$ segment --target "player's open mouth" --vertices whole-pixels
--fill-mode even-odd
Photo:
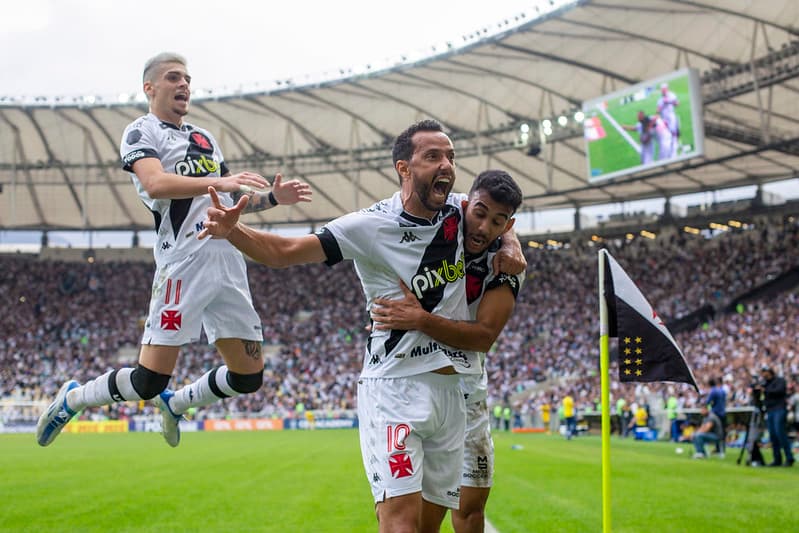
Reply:
[[[175,100],[187,102],[189,101],[189,97],[188,94],[178,94],[175,96]]]
[[[485,244],[486,240],[483,237],[473,234],[468,235],[468,240],[471,244],[473,249],[481,249]]]
[[[443,178],[439,178],[434,181],[432,188],[437,194],[446,195],[448,192],[451,180],[448,176]]]

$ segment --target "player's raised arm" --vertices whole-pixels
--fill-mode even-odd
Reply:
[[[207,188],[212,185],[221,192],[230,192],[239,191],[241,187],[262,188],[268,186],[268,181],[260,175],[249,172],[244,172],[222,178],[214,177],[187,177],[165,171],[160,160],[152,156],[134,161],[132,169],[150,198],[155,199],[170,199],[189,198],[203,195],[207,192]]]
[[[232,194],[234,201],[237,201],[242,195],[247,194],[252,196],[243,212],[255,212],[270,209],[279,205],[292,205],[301,202],[311,202],[312,191],[310,185],[295,179],[284,181],[282,176],[279,172],[275,177],[270,190],[259,190],[244,186],[238,191]]]
[[[201,239],[210,236],[225,238],[239,250],[254,260],[274,268],[281,268],[301,264],[324,262],[327,258],[320,241],[314,234],[300,237],[285,237],[251,228],[239,222],[239,217],[249,201],[247,196],[242,197],[234,207],[226,207],[222,205],[214,188],[209,186],[208,191],[211,197],[212,207],[208,208],[206,220],[203,222],[204,228],[197,237]]]
[[[414,294],[400,281],[404,297],[398,300],[376,298],[370,312],[371,318],[375,321],[374,328],[378,330],[418,330],[443,343],[455,348],[485,352],[489,350],[503,329],[515,306],[515,297],[510,287],[503,285],[485,292],[480,302],[475,320],[452,320],[425,311]]]

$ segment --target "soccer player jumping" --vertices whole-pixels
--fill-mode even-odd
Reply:
[[[149,101],[150,112],[132,123],[124,130],[120,151],[123,168],[128,171],[142,201],[153,214],[158,237],[154,249],[156,266],[150,305],[137,367],[112,370],[81,385],[73,379],[64,383],[53,401],[38,419],[37,441],[42,447],[51,444],[71,418],[83,409],[125,401],[154,400],[161,410],[163,434],[168,444],[174,447],[180,442],[180,416],[191,407],[200,407],[223,399],[257,391],[263,383],[262,337],[261,322],[252,305],[244,257],[225,240],[197,240],[210,201],[207,190],[213,184],[219,192],[218,200],[231,205],[248,190],[269,188],[269,182],[258,174],[247,172],[230,175],[216,139],[206,130],[183,121],[189,110],[191,78],[184,57],[164,52],[146,62],[143,74],[143,90]],[[200,339],[201,326],[226,363],[214,368],[193,383],[175,392],[166,389],[175,367],[181,345]],[[310,200],[310,186],[295,180],[284,182],[277,176],[271,189],[251,196],[248,208],[253,211]]]

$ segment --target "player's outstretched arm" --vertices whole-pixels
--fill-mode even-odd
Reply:
[[[495,255],[493,261],[494,272],[501,272],[506,274],[515,275],[520,274],[526,270],[527,264],[526,259],[523,253],[520,242],[514,230],[511,229],[502,234],[502,241],[500,249]]]
[[[485,352],[489,350],[503,329],[515,306],[515,298],[511,289],[504,284],[484,293],[478,308],[476,319],[472,321],[448,319],[424,310],[416,297],[401,280],[400,282],[404,297],[399,300],[376,298],[370,312],[376,330],[418,330],[443,343],[455,348]]]
[[[240,192],[233,192],[233,199],[237,202],[242,195],[247,194],[251,196],[244,212],[255,212],[270,209],[279,205],[291,205],[301,202],[311,202],[312,191],[310,185],[295,179],[284,181],[282,176],[279,172],[275,177],[270,190],[261,191],[247,187],[243,187]]]
[[[210,236],[225,238],[239,250],[254,260],[274,268],[281,268],[301,264],[323,262],[326,257],[320,241],[315,235],[289,238],[251,228],[239,222],[239,217],[249,201],[248,196],[244,196],[232,207],[226,207],[222,205],[214,187],[209,187],[208,191],[213,205],[207,209],[207,217],[203,223],[204,228],[197,237],[201,239]]]
[[[218,191],[229,192],[239,191],[242,187],[257,188],[263,188],[268,186],[268,181],[260,175],[249,172],[245,172],[220,178],[216,177],[209,178],[181,176],[177,174],[166,172],[157,158],[150,157],[138,160],[133,165],[133,170],[150,198],[157,199],[168,199],[191,198],[205,194],[208,187],[213,185]]]

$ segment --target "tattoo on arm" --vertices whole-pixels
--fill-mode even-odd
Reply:
[[[257,341],[243,340],[245,352],[248,356],[254,359],[261,359],[261,343]]]
[[[272,208],[273,206],[268,199],[268,193],[265,194],[259,193],[252,196],[244,210],[245,213],[254,212],[266,210]]]
[[[244,213],[249,213],[266,210],[275,207],[268,201],[268,193],[258,193],[250,196],[247,206],[243,210]],[[230,192],[234,204],[238,203],[239,199],[246,194],[240,191]]]

